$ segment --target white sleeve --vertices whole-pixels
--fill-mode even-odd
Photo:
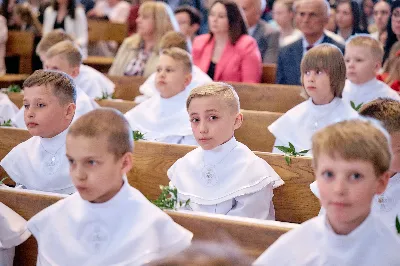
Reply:
[[[87,17],[86,17],[84,9],[80,7],[78,7],[77,9],[76,7],[74,29],[76,36],[76,42],[82,49],[86,49],[88,44],[88,28]]]
[[[276,139],[274,143],[273,150],[272,148],[272,153],[281,154],[285,154],[277,148],[275,147],[278,146],[287,146],[288,144],[288,143],[286,144],[281,141],[282,140]]]
[[[43,17],[43,22],[42,33],[44,37],[47,33],[48,33],[53,30],[54,26],[54,25],[51,19],[52,15],[53,15],[52,12],[54,12],[53,8],[50,6],[46,8]]]
[[[156,74],[154,73],[150,75],[143,84],[139,87],[139,91],[144,95],[148,97],[152,97],[153,95],[157,94],[157,90],[155,86],[155,80]]]
[[[121,2],[121,3],[117,5],[113,11],[109,14],[108,18],[110,22],[117,23],[122,23],[120,24],[126,23],[130,12],[130,6],[128,6],[124,4],[121,4],[124,2]]]
[[[5,205],[0,202],[0,248],[5,248],[5,249],[14,247],[24,242],[31,235],[27,228],[26,220]]]
[[[6,19],[2,16],[0,16],[0,43],[6,43],[8,38],[8,32],[7,23]]]
[[[273,192],[272,184],[269,184],[261,190],[254,193],[241,196],[235,198],[236,204],[227,214],[228,215],[246,217],[260,219],[264,220],[270,218],[274,218],[275,214],[274,213],[273,206],[272,202]]]

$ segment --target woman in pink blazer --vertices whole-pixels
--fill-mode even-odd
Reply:
[[[201,35],[195,38],[193,42],[192,53],[194,64],[209,75],[214,81],[239,82],[257,83],[261,81],[262,67],[262,62],[260,53],[256,42],[252,37],[247,34],[247,28],[241,12],[236,3],[232,1],[217,0],[211,5],[208,21],[210,33]]]

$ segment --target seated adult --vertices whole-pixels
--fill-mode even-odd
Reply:
[[[146,2],[140,5],[139,15],[136,21],[137,25],[137,33],[125,39],[119,49],[112,65],[108,73],[109,75],[124,76],[142,76],[146,78],[156,71],[156,66],[159,55],[159,41],[165,33],[171,30],[179,31],[179,27],[172,11],[168,5],[162,2]]]
[[[295,16],[296,24],[299,29],[303,33],[303,37],[297,41],[282,48],[279,53],[277,67],[277,83],[282,84],[301,85],[300,76],[300,64],[304,54],[314,46],[323,43],[330,43],[335,45],[343,51],[345,47],[331,38],[324,33],[324,28],[329,19],[329,3],[324,0],[300,0],[295,7]]]
[[[280,1],[275,1],[273,5],[272,16],[274,20],[280,28],[280,34],[279,39],[280,47],[282,47],[292,43],[302,37],[302,32],[294,27],[294,20],[293,1],[285,0]]]
[[[188,5],[184,5],[177,8],[174,12],[180,28],[180,32],[182,32],[191,42],[196,36],[200,28],[201,22],[201,16],[199,10],[193,7]]]
[[[256,40],[247,34],[246,24],[238,6],[235,2],[229,1],[217,0],[211,5],[208,21],[210,32],[199,36],[194,39],[192,51],[193,61],[202,71],[207,73],[214,81],[237,82],[242,82],[255,83],[260,82],[262,67],[261,57]]]
[[[248,25],[248,31],[251,36],[256,40],[262,57],[263,63],[276,63],[279,50],[279,31],[265,21],[261,19],[261,16],[266,7],[266,0],[237,0],[238,4],[243,8]]]
[[[336,33],[342,37],[345,40],[349,39],[349,37],[359,33],[368,33],[368,31],[361,30],[359,27],[360,23],[360,11],[357,2],[353,1],[345,1],[343,2],[339,2],[336,9],[336,22],[337,26]]]
[[[105,18],[114,23],[126,23],[129,15],[130,8],[130,4],[123,0],[97,0],[94,8],[87,13],[87,16],[91,18]]]
[[[378,1],[374,6],[373,13],[375,24],[376,31],[371,34],[372,37],[378,40],[383,44],[385,44],[387,37],[387,26],[390,15],[390,11],[391,7],[389,3],[385,1]]]

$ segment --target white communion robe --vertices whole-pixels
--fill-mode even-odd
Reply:
[[[20,144],[15,147],[1,160],[0,164],[14,182],[26,189],[65,194],[71,194],[76,191],[69,174],[69,163],[66,155],[66,137],[68,129],[64,131],[52,138],[43,138],[35,136]]]
[[[111,80],[102,73],[91,67],[83,64],[80,67],[80,72],[78,76],[74,80],[77,86],[88,95],[91,99],[102,98],[103,94],[111,95],[114,93],[115,85]]]
[[[99,108],[99,105],[92,99],[83,91],[80,88],[76,87],[76,95],[77,93],[76,102],[76,108],[74,117],[72,122],[79,118],[81,116],[95,109]],[[12,119],[12,124],[18,128],[25,129],[27,129],[24,119],[24,112],[25,108],[23,106],[18,112]]]
[[[343,92],[343,99],[348,105],[352,101],[357,106],[361,104],[365,104],[370,102],[379,98],[390,98],[395,100],[400,101],[400,95],[386,84],[385,83],[375,78],[365,83],[358,85],[353,83],[349,80],[346,80],[345,86]]]
[[[170,98],[162,98],[159,94],[155,95],[150,99],[133,108],[125,114],[125,116],[133,130],[137,130],[144,134],[144,138],[149,141],[154,141],[175,144],[198,145],[193,135],[190,122],[190,119],[186,109],[186,100],[190,92],[187,88],[185,90]]]
[[[305,265],[310,266],[352,266],[357,265],[368,266],[387,265],[394,266],[400,264],[400,237],[389,230],[378,217],[370,214],[357,228],[347,235],[339,235],[334,232],[329,223],[325,215],[316,217],[302,224],[297,228],[290,231],[282,236],[276,241],[255,261],[253,265],[275,265],[286,266],[290,265],[297,266]]]
[[[156,83],[155,81],[156,77],[156,73],[152,73],[146,80],[139,88],[139,90],[143,95],[138,96],[134,99],[136,103],[140,103],[150,98],[155,95],[158,95],[159,93],[156,87]],[[190,83],[187,87],[188,88],[185,89],[190,91],[195,88],[212,82],[213,80],[197,66],[193,65],[192,72],[192,79]]]
[[[268,127],[268,130],[274,135],[276,139],[272,153],[284,153],[274,147],[277,146],[289,146],[289,142],[293,144],[297,152],[304,150],[309,150],[308,155],[312,155],[311,146],[312,146],[311,141],[312,135],[317,131],[327,126],[344,120],[356,118],[359,116],[357,112],[344,102],[342,99],[335,97],[330,103],[323,105],[316,105],[313,103],[311,98],[288,111]]]
[[[0,201],[0,266],[12,266],[14,257],[15,249],[14,247],[19,245],[25,241],[31,235],[27,228],[25,219],[24,219],[12,210],[2,203]]]
[[[0,124],[1,124],[7,121],[13,117],[15,116],[18,111],[18,107],[9,99],[8,95],[0,92]]]
[[[170,181],[170,185],[177,188],[178,192],[178,201],[185,202],[190,199],[189,206],[182,206],[182,210],[190,210],[203,212],[262,219],[275,219],[275,214],[272,201],[273,195],[273,189],[283,184],[283,181],[268,163],[254,154],[248,147],[237,141],[233,136],[229,141],[211,150],[203,150],[200,146],[175,162],[167,172]]]
[[[387,226],[396,234],[395,220],[396,222],[396,216],[400,217],[400,173],[397,173],[389,179],[389,182],[386,189],[384,193],[375,196],[372,203],[372,212]],[[318,187],[316,181],[315,181],[309,186],[314,195],[319,198],[320,196]],[[320,214],[325,214],[325,209],[321,208]]]
[[[28,221],[28,227],[38,242],[39,250],[37,266],[77,265],[81,266],[140,265],[153,260],[176,254],[190,245],[193,234],[174,222],[169,216],[147,200],[140,192],[125,182],[120,191],[111,199],[104,203],[91,203],[82,199],[78,192],[56,203],[40,212]]]

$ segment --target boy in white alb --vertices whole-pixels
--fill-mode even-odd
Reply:
[[[276,139],[272,153],[283,153],[275,146],[289,146],[289,142],[293,144],[297,152],[304,150],[310,150],[308,154],[311,154],[311,138],[314,132],[328,125],[347,119],[358,117],[358,113],[354,110],[342,100],[342,93],[345,80],[345,65],[341,51],[336,46],[329,44],[320,44],[309,50],[305,55],[301,63],[301,76],[302,84],[304,89],[303,94],[308,100],[296,106],[287,112],[268,127],[268,129],[275,137]]]
[[[60,201],[38,213],[28,221],[28,227],[38,242],[38,265],[94,265],[98,266],[121,265],[141,265],[150,261],[178,253],[190,245],[192,233],[175,223],[169,216],[147,200],[139,191],[129,185],[125,175],[132,168],[132,158],[133,142],[132,131],[123,115],[114,109],[102,108],[93,111],[79,118],[70,128],[67,135],[67,148],[66,152],[70,166],[70,174],[78,192]],[[112,128],[109,121],[113,123]]]
[[[26,221],[20,216],[12,210],[2,203],[0,201],[0,266],[12,266],[14,257],[15,250],[15,246],[17,246],[24,242],[31,235],[26,226]]]
[[[360,35],[352,38],[347,42],[345,52],[345,58],[347,78],[343,92],[343,100],[349,104],[353,102],[355,106],[363,105],[380,97],[389,98],[400,101],[400,97],[398,93],[392,89],[386,84],[376,79],[376,76],[381,67],[384,52],[382,46],[379,41],[368,35]]]
[[[189,54],[185,51],[176,47],[166,49],[161,52],[156,72],[156,86],[159,92],[148,100],[128,111],[125,115],[133,130],[137,130],[144,134],[145,140],[176,144],[197,145],[191,129],[188,115],[185,106],[186,100],[190,92],[187,87],[191,79],[192,62]]]
[[[76,93],[74,84],[71,78],[64,73],[60,72],[38,70],[24,81],[23,85],[24,89],[24,114],[25,122],[29,132],[33,137],[13,148],[3,159],[0,163],[11,179],[15,181],[17,185],[28,189],[51,192],[69,194],[73,193],[75,190],[68,172],[68,161],[65,156],[65,142],[67,130],[74,116],[75,112]]]
[[[269,164],[257,156],[248,148],[234,138],[234,131],[240,127],[244,118],[240,111],[240,105],[238,96],[235,91],[230,85],[223,83],[212,83],[193,89],[188,99],[186,105],[189,114],[193,133],[200,147],[190,152],[176,162],[168,171],[171,186],[176,187],[178,191],[178,201],[185,202],[190,199],[188,206],[184,206],[183,209],[212,213],[263,219],[276,219],[272,201],[273,195],[273,189],[283,184],[281,179]]]
[[[395,222],[396,216],[400,216],[400,118],[400,102],[387,98],[380,98],[362,106],[360,110],[360,115],[373,118],[381,122],[390,135],[391,139],[391,146],[393,155],[390,167],[391,175],[387,188],[381,195],[375,196],[372,207],[372,212],[376,214],[385,224],[391,228],[395,228]],[[319,192],[315,181],[310,186],[311,189],[316,196],[319,197]],[[320,213],[324,213],[323,209]]]
[[[292,230],[282,236],[275,242],[255,261],[254,265],[337,265],[346,266],[361,265],[365,266],[388,265],[399,265],[400,259],[400,238],[396,233],[396,228],[388,228],[371,210],[371,204],[375,196],[384,192],[389,180],[390,174],[389,169],[391,158],[390,143],[388,133],[369,122],[358,120],[348,120],[326,127],[315,134],[312,139],[313,159],[313,165],[320,194],[321,205],[326,209],[326,213],[304,223],[298,228]]]
[[[63,41],[56,44],[49,49],[46,54],[44,64],[44,69],[48,70],[52,70],[61,71],[67,74],[73,78],[76,78],[79,73],[79,68],[82,59],[82,55],[79,49],[73,42],[69,41]],[[92,99],[76,84],[76,110],[75,114],[74,119],[75,120],[84,114],[99,107],[99,105]],[[25,128],[22,115],[24,110],[23,106],[18,113],[12,120],[15,125],[19,128]]]
[[[0,124],[1,124],[7,121],[13,117],[15,116],[18,111],[18,107],[11,101],[7,95],[8,94],[2,93],[0,91]]]
[[[173,31],[169,31],[164,35],[160,41],[160,50],[176,47],[180,48],[190,53],[186,37],[182,33]],[[156,87],[156,73],[152,73],[146,80],[139,88],[139,90],[143,95],[138,96],[134,99],[136,103],[140,103],[159,93]],[[194,64],[192,67],[192,78],[189,84],[186,88],[186,90],[190,91],[194,88],[212,82],[212,79],[198,67]]]

